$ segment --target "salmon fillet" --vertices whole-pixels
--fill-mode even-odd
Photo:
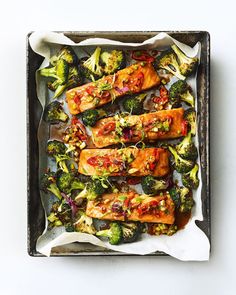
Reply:
[[[156,196],[140,195],[133,192],[127,193],[117,193],[105,194],[98,200],[88,201],[86,211],[86,215],[90,217],[104,220],[131,221],[135,221],[157,223],[173,224],[175,220],[174,212],[175,210],[175,206],[173,201],[168,193],[162,195]]]
[[[162,148],[147,148],[143,149],[133,148],[125,148],[123,149],[86,149],[82,150],[80,154],[79,165],[78,169],[81,174],[90,175],[94,175],[125,176],[140,176],[151,175],[155,176],[160,177],[164,176],[168,174],[170,170],[169,166],[168,151]]]
[[[149,89],[160,84],[160,79],[154,68],[151,63],[141,62],[143,63],[137,63],[119,71],[112,75],[105,76],[98,80],[72,89],[66,92],[66,101],[68,105],[69,110],[72,115],[75,115],[85,111],[86,110],[95,108],[113,101],[118,98],[123,96],[128,93],[138,93],[145,90]]]
[[[93,141],[96,147],[100,148],[115,144],[122,142],[125,143],[129,142],[148,141],[154,141],[160,139],[171,139],[180,137],[187,134],[184,134],[185,130],[184,109],[179,107],[178,109],[164,110],[156,112],[139,115],[131,115],[124,117],[118,116],[110,117],[99,120],[95,126],[91,128]]]

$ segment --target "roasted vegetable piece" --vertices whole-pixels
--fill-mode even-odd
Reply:
[[[191,160],[196,160],[198,156],[198,152],[196,147],[194,143],[192,141],[191,132],[188,132],[187,136],[185,137],[184,138],[179,144],[175,146],[176,149],[178,154],[184,159]]]
[[[93,224],[93,219],[91,217],[85,216],[87,215],[83,213],[79,219],[74,223],[74,227],[77,232],[79,232],[91,234],[95,234],[96,232],[96,230]]]
[[[68,78],[69,71],[69,67],[68,63],[64,60],[63,59],[59,59],[54,67],[44,68],[39,70],[40,75],[42,76],[54,78],[58,81],[59,84],[63,84],[67,82]]]
[[[99,63],[100,59],[101,49],[100,47],[97,47],[91,56],[87,59],[81,63],[82,68],[84,68],[84,71],[83,71],[86,77],[87,78],[91,80],[95,80],[102,76],[102,68],[100,64]]]
[[[174,224],[171,225],[162,223],[158,223],[151,226],[151,233],[155,235],[160,235],[164,234],[170,236],[176,233],[178,229],[176,225]]]
[[[144,177],[143,177],[141,182],[142,188],[145,194],[151,195],[153,194],[157,194],[158,191],[165,189],[167,189],[169,185],[169,181],[159,179],[155,179],[153,176],[149,175]]]
[[[50,172],[42,175],[40,183],[40,189],[46,193],[50,192],[54,194],[60,201],[62,198],[60,191],[57,186],[56,183],[56,174],[54,172]]]
[[[144,112],[143,106],[143,102],[147,95],[146,93],[142,93],[142,94],[135,96],[128,96],[128,97],[124,99],[123,103],[123,107],[125,111],[130,112],[128,113],[133,114],[137,115],[140,114]]]
[[[134,242],[138,239],[142,232],[141,227],[139,223],[131,222],[123,222],[122,224],[121,222],[122,234],[122,241],[125,243],[130,243]]]
[[[121,69],[125,67],[126,63],[125,59],[125,55],[123,51],[119,50],[113,50],[109,52],[107,51],[102,52],[100,58],[102,66],[102,69],[105,74],[108,75],[112,74]]]
[[[169,92],[170,100],[173,105],[179,105],[181,100],[188,104],[194,107],[195,101],[195,100],[192,94],[190,93],[192,92],[191,88],[185,81],[179,80],[177,81],[171,85]]]
[[[109,242],[111,245],[115,245],[119,244],[122,240],[122,228],[120,224],[115,222],[112,222],[109,229],[102,230],[97,232],[96,234],[97,236],[108,237],[109,241]]]
[[[91,110],[86,110],[82,115],[82,119],[83,123],[87,126],[91,126],[91,127],[95,126],[97,121],[101,118],[105,116],[106,116],[106,112],[102,109],[89,109]]]
[[[76,196],[75,201],[79,201],[82,198],[86,198],[89,200],[93,200],[97,197],[103,194],[109,188],[109,184],[107,178],[105,177],[95,177],[97,176],[93,177],[91,181],[87,183],[84,189]]]
[[[199,167],[198,164],[195,164],[194,168],[188,172],[184,174],[182,174],[182,182],[184,186],[190,189],[197,189],[199,185],[199,181],[198,174]]]
[[[49,103],[45,108],[43,117],[45,121],[51,124],[57,124],[61,122],[67,122],[69,117],[68,116],[64,111],[61,103],[57,101],[56,101]]]
[[[171,46],[177,56],[180,67],[180,71],[182,75],[187,76],[188,76],[195,72],[198,63],[198,59],[197,57],[191,58],[192,57],[187,57],[176,45],[172,45],[174,46]]]
[[[187,109],[184,114],[184,117],[188,124],[190,128],[190,132],[194,137],[196,134],[196,110],[195,112],[194,108],[189,108],[191,109]]]
[[[80,190],[84,189],[85,186],[78,178],[77,179],[73,173],[70,173],[60,172],[58,176],[57,177],[57,185],[61,192],[69,193],[73,190]]]
[[[61,225],[65,226],[66,231],[74,231],[73,223],[72,218],[72,214],[71,207],[64,201],[66,200],[62,200],[62,202],[54,202],[52,206],[50,215],[48,217],[48,221],[50,222],[49,226],[52,227],[57,226],[61,226]]]
[[[51,140],[53,141],[48,141],[47,146],[47,150],[48,155],[52,156],[55,158],[56,162],[60,169],[66,173],[69,173],[68,166],[67,168],[66,160],[70,160],[70,158],[66,153],[65,155],[66,147],[63,142],[56,140]]]
[[[69,68],[69,72],[68,81],[64,84],[60,84],[58,80],[56,80],[53,82],[48,82],[48,84],[47,84],[49,89],[55,92],[53,98],[56,98],[60,96],[65,90],[73,88],[79,86],[83,83],[83,78],[81,74],[76,66],[73,66]]]
[[[65,60],[69,65],[77,65],[78,63],[78,58],[73,49],[69,46],[63,46],[58,53],[58,54],[51,57],[50,62],[52,65],[56,65],[57,61],[61,59]]]
[[[192,169],[194,165],[194,161],[190,160],[183,159],[177,152],[176,149],[170,146],[168,147],[170,151],[174,158],[174,167],[178,173],[184,173],[188,172]]]
[[[169,72],[174,75],[178,78],[182,80],[185,80],[186,77],[181,74],[180,69],[175,53],[171,50],[166,50],[168,51],[164,51],[157,59],[157,67],[160,68],[167,70]]]
[[[192,192],[189,188],[185,187],[175,187],[170,190],[170,195],[175,204],[176,207],[181,213],[190,212],[194,204],[193,195],[192,197]]]

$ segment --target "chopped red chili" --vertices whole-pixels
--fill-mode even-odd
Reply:
[[[183,120],[181,126],[181,133],[184,137],[185,136],[187,135],[188,127],[188,122],[185,120]]]

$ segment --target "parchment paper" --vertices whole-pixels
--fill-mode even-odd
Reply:
[[[42,202],[45,209],[46,227],[44,233],[39,237],[36,247],[39,252],[49,257],[53,247],[63,245],[74,242],[87,242],[96,245],[125,253],[145,255],[157,251],[162,251],[178,259],[185,261],[195,260],[202,261],[209,259],[210,245],[207,237],[195,223],[196,220],[203,220],[202,209],[201,194],[202,182],[200,181],[199,187],[194,193],[195,206],[192,211],[192,216],[188,223],[183,230],[180,230],[172,236],[160,235],[162,236],[152,236],[144,233],[141,240],[133,243],[114,246],[102,241],[96,237],[88,234],[75,232],[69,233],[64,231],[62,227],[47,230],[47,219],[49,198],[41,194]],[[160,48],[172,45],[174,43],[184,52],[189,56],[196,56],[200,57],[201,44],[197,43],[193,48],[179,42],[165,33],[160,33],[154,37],[147,40],[142,43],[124,43],[112,40],[97,38],[88,39],[79,43],[75,43],[61,33],[47,32],[34,32],[30,37],[29,41],[32,48],[35,52],[45,57],[45,59],[41,67],[47,66],[50,56],[62,45],[72,45],[82,49],[86,46],[91,45],[95,46],[100,45],[115,46],[117,48],[140,48],[144,47],[149,49]],[[48,94],[45,84],[41,80],[36,73],[37,90],[38,98],[44,108],[46,98]],[[40,126],[38,131],[39,147],[39,154],[44,151],[46,142],[42,141],[42,136],[49,127],[41,120]],[[190,84],[197,100],[196,85],[196,77],[187,80]],[[39,174],[45,166],[43,158],[40,161]],[[195,142],[198,147],[197,135],[196,133]],[[201,180],[201,169],[199,169],[199,177]],[[198,159],[199,168],[200,166],[200,160]]]

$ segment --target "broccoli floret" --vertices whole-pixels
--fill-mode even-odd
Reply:
[[[54,194],[60,201],[62,198],[60,191],[57,186],[56,183],[56,174],[54,172],[50,172],[42,175],[40,183],[40,189],[46,193],[50,192]]]
[[[159,191],[165,189],[167,189],[169,185],[169,183],[168,181],[155,179],[153,176],[149,175],[144,177],[143,177],[141,182],[142,188],[145,194],[155,194]]]
[[[198,156],[198,152],[196,147],[194,143],[192,141],[191,132],[188,132],[187,136],[185,137],[184,138],[179,144],[175,146],[176,149],[178,154],[184,159],[191,160],[196,160]]]
[[[50,62],[52,65],[56,65],[57,61],[61,59],[65,60],[69,65],[77,65],[78,63],[78,58],[73,49],[69,46],[63,46],[60,51],[59,51],[57,55],[51,57]]]
[[[66,147],[63,142],[56,140],[51,140],[53,141],[48,141],[46,150],[48,154],[49,155],[54,157],[59,168],[66,173],[70,173],[66,164],[66,160],[70,160],[70,158],[66,153],[65,155]]]
[[[138,239],[141,234],[142,233],[140,224],[139,223],[131,222],[123,222],[122,224],[121,222],[122,234],[122,241],[125,243],[130,243],[134,242]]]
[[[185,102],[193,107],[194,107],[195,101],[195,100],[192,94],[191,93],[191,88],[185,81],[179,80],[177,81],[171,85],[169,92],[170,100],[173,105],[179,105],[180,101],[184,101]]]
[[[58,81],[59,84],[64,84],[67,82],[69,73],[69,67],[68,63],[64,60],[63,59],[59,59],[54,67],[44,68],[39,71],[40,75],[42,76],[54,78]]]
[[[123,106],[124,110],[130,113],[131,114],[140,114],[144,112],[143,106],[143,102],[147,95],[148,94],[144,93],[137,96],[130,96],[126,97],[123,101]]]
[[[68,231],[74,231],[73,223],[72,218],[72,210],[69,204],[67,204],[65,200],[62,200],[62,202],[54,202],[52,206],[50,215],[48,217],[49,222],[50,222],[49,226],[51,227],[64,225],[67,232]]]
[[[73,88],[78,86],[82,84],[83,83],[83,79],[81,74],[76,66],[73,66],[69,68],[69,72],[68,81],[64,84],[60,84],[58,80],[56,80],[53,82],[48,82],[47,86],[48,86],[49,89],[55,92],[53,98],[56,98],[60,96],[65,90]]]
[[[197,57],[191,58],[192,57],[187,57],[176,45],[172,45],[174,46],[171,46],[177,56],[180,67],[180,71],[182,75],[187,76],[188,76],[195,72],[198,63],[198,59]]]
[[[96,177],[95,175],[91,181],[87,183],[84,189],[75,197],[75,201],[79,201],[82,198],[86,198],[89,200],[93,200],[97,198],[99,196],[105,193],[107,189],[108,189],[110,185],[107,179],[107,177]]]
[[[101,51],[101,47],[97,47],[94,52],[89,58],[84,61],[82,61],[82,66],[85,70],[84,73],[87,78],[92,80],[96,80],[98,78],[102,76],[102,68],[99,63]]]
[[[113,50],[110,52],[106,51],[102,52],[100,57],[102,66],[103,72],[108,75],[112,74],[121,69],[125,67],[126,62],[125,59],[125,55],[123,51],[119,50]]]
[[[194,204],[194,201],[192,195],[192,191],[189,189],[185,187],[181,187],[180,189],[179,187],[180,197],[180,202],[179,211],[183,213],[186,212],[191,211],[192,208]]]
[[[86,110],[82,115],[82,119],[83,123],[87,126],[95,126],[95,125],[99,118],[99,112],[97,110],[93,109],[89,110]]]
[[[195,164],[194,168],[190,171],[189,172],[182,175],[182,182],[184,186],[190,189],[197,189],[199,185],[199,181],[198,174],[199,167],[198,164]]]
[[[90,217],[86,216],[86,214],[82,214],[80,218],[74,223],[75,230],[78,232],[86,233],[91,234],[95,234],[96,232],[96,230],[93,224],[93,219]]]
[[[174,75],[178,78],[182,80],[185,80],[186,77],[181,74],[179,66],[175,53],[171,50],[166,50],[168,51],[164,51],[157,59],[157,67],[164,69],[168,71]]]
[[[61,122],[67,122],[69,117],[68,116],[64,111],[61,103],[57,101],[54,101],[52,102],[46,106],[43,117],[46,122],[52,124],[57,124]]]
[[[188,126],[190,127],[190,132],[194,137],[196,134],[196,112],[193,108],[189,108],[191,109],[186,110],[184,114],[184,117],[187,122],[188,122]]]
[[[77,178],[75,176],[73,173],[69,173],[61,172],[57,177],[57,185],[60,190],[61,191],[68,194],[69,193],[74,190],[80,190],[84,189],[85,185]]]
[[[174,158],[174,167],[176,171],[180,173],[184,173],[188,172],[192,169],[194,165],[194,161],[190,160],[183,159],[183,158],[178,155],[177,150],[170,146],[168,147]]]
[[[97,232],[96,234],[97,236],[108,237],[109,241],[109,242],[111,245],[115,245],[119,244],[122,240],[122,228],[120,224],[115,222],[112,222],[109,229],[102,230]]]
[[[192,192],[189,188],[185,187],[175,187],[170,190],[170,195],[175,204],[176,209],[178,209],[181,213],[190,212],[194,204],[193,195],[192,197]]]
[[[64,154],[66,151],[66,147],[64,143],[60,141],[56,140],[49,140],[47,143],[47,152],[48,154],[53,156],[57,154]]]

